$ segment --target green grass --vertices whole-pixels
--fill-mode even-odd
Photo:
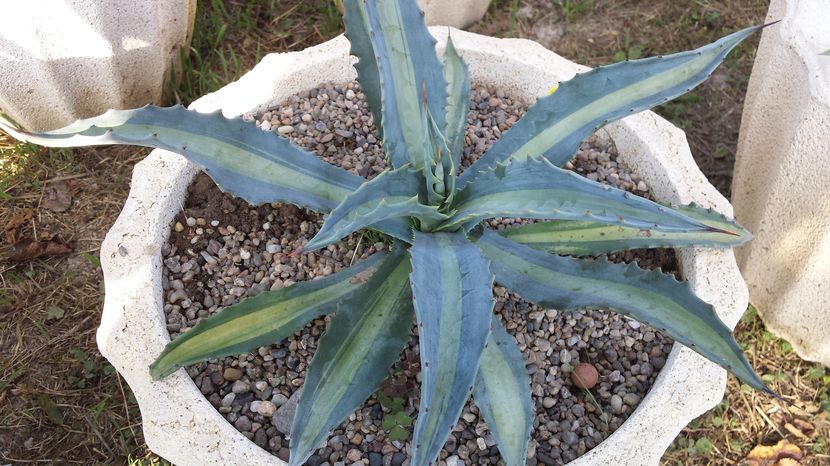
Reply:
[[[213,92],[242,75],[246,70],[237,54],[238,44],[228,40],[230,30],[235,34],[254,34],[260,26],[259,18],[268,12],[274,11],[277,4],[276,0],[253,0],[246,3],[244,7],[229,10],[224,0],[201,1],[197,9],[192,40],[189,49],[180,49],[180,60],[181,80],[177,86],[172,81],[170,86],[174,99],[178,102],[186,104],[205,94]],[[258,43],[254,52],[254,63],[258,62],[263,53]]]
[[[666,118],[672,123],[685,131],[694,125],[689,116],[693,113],[692,108],[705,102],[704,97],[696,92],[690,92],[672,100],[672,101],[657,107],[657,113]]]
[[[561,8],[565,22],[571,23],[588,13],[593,9],[593,0],[550,0],[553,5]]]
[[[643,57],[643,52],[645,48],[644,44],[632,42],[630,34],[627,30],[625,34],[623,44],[623,49],[614,54],[614,61],[635,60]]]
[[[168,88],[171,99],[178,103],[187,104],[204,95],[212,92],[237,79],[259,62],[266,53],[273,52],[272,47],[279,47],[279,40],[291,38],[287,45],[300,42],[301,49],[310,34],[309,28],[298,28],[300,17],[313,22],[312,30],[323,38],[333,37],[341,31],[342,27],[340,14],[333,0],[310,0],[286,7],[276,0],[252,0],[239,5],[231,4],[223,0],[201,1],[197,10],[192,41],[189,48],[180,50],[179,68],[181,76],[178,84],[171,79]]]
[[[519,4],[519,0],[512,0],[510,8],[510,18],[508,31],[505,37],[514,37],[516,34],[517,20],[517,16]]]

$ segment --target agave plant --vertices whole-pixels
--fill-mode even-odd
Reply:
[[[200,165],[222,189],[253,203],[284,202],[329,214],[318,233],[305,246],[306,251],[322,248],[358,230],[370,227],[389,236],[394,247],[331,276],[260,294],[223,310],[172,341],[149,369],[158,379],[187,364],[240,353],[280,341],[323,314],[335,312],[310,364],[291,431],[290,464],[301,465],[332,430],[376,390],[408,341],[413,318],[417,321],[422,372],[418,417],[414,429],[411,465],[434,463],[471,392],[508,465],[523,465],[533,417],[529,378],[519,348],[494,315],[493,281],[540,305],[565,311],[589,308],[611,309],[651,325],[723,367],[754,388],[768,391],[747,361],[731,333],[708,304],[672,276],[627,265],[563,256],[567,254],[595,256],[631,248],[668,247],[731,247],[750,239],[750,233],[720,214],[691,205],[671,208],[589,180],[561,168],[590,133],[608,122],[664,102],[698,85],[716,68],[730,50],[759,28],[747,28],[696,50],[597,68],[561,84],[556,93],[540,99],[481,159],[459,175],[471,83],[466,65],[449,39],[442,64],[415,0],[346,0],[345,24],[360,81],[392,168],[367,181],[328,164],[291,143],[241,120],[174,107],[113,111],[52,132],[30,133],[8,121],[0,123],[14,137],[53,147],[106,144],[130,144],[168,149]],[[551,220],[499,231],[484,228],[481,222],[494,216]]]

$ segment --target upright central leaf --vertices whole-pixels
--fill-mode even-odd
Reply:
[[[426,162],[435,159],[435,154],[430,153],[428,144],[429,124],[423,109],[424,98],[438,128],[445,127],[446,86],[440,62],[435,51],[435,42],[423,22],[422,14],[415,1],[381,0],[349,0],[346,8],[352,14],[359,15],[364,23],[363,30],[356,25],[357,18],[348,18],[356,24],[351,29],[352,34],[360,34],[362,30],[368,31],[378,75],[377,80],[372,76],[371,57],[359,56],[364,69],[361,78],[369,84],[378,82],[381,90],[383,143],[387,156],[394,167],[400,167],[409,162],[416,168],[423,168],[427,166]],[[366,47],[354,47],[352,53],[368,54]],[[376,95],[375,89],[368,89],[368,95]]]
[[[422,365],[422,381],[419,413],[414,432],[412,459],[412,465],[425,465],[434,461],[461,412],[473,385],[485,344],[489,335],[494,302],[492,292],[493,277],[489,270],[489,262],[476,247],[469,242],[463,233],[427,233],[415,232],[413,246],[410,250],[413,270],[411,277],[418,323],[420,354]]]
[[[447,120],[445,134],[452,157],[446,165],[451,165],[455,171],[460,165],[465,136],[471,91],[471,83],[467,67],[454,45],[452,38],[448,37],[445,53],[446,57],[445,76],[448,86]]]
[[[372,180],[364,183],[337,206],[326,219],[325,223],[315,237],[305,245],[305,250],[314,250],[325,246],[361,228],[380,222],[396,219],[402,221],[411,216],[424,224],[433,224],[447,218],[445,214],[439,212],[436,206],[422,204],[419,198],[423,197],[421,187],[422,177],[419,170],[414,170],[408,165],[395,170],[387,170]]]

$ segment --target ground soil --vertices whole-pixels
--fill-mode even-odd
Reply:
[[[15,262],[0,259],[0,464],[158,464],[161,460],[149,453],[141,438],[140,415],[128,388],[97,352],[94,335],[104,297],[97,249],[126,199],[132,167],[147,151],[129,148],[102,148],[71,151],[47,151],[16,143],[0,133],[0,222],[4,227],[25,209],[32,209],[32,218],[16,229],[17,238],[59,239],[73,246],[73,254]],[[763,22],[767,0],[705,0],[684,2],[625,0],[503,0],[494,2],[486,18],[471,29],[499,36],[533,37],[564,56],[589,65],[608,63],[618,55],[653,55],[696,47],[738,28]],[[829,464],[827,448],[830,374],[825,368],[799,360],[790,346],[767,332],[754,312],[747,313],[735,333],[748,353],[752,364],[782,398],[777,399],[753,392],[730,378],[724,403],[683,431],[662,461],[667,464],[742,464],[753,446],[787,440],[794,445],[803,464]],[[194,50],[200,57],[186,73],[186,82],[175,95],[185,103],[232,80],[251,67],[263,53],[301,49],[337,35],[341,30],[327,0],[263,0],[252,2],[225,0],[222,16],[209,2],[200,2]],[[707,84],[656,111],[686,130],[693,154],[704,172],[720,191],[728,195],[742,103],[758,37],[741,46]],[[68,210],[58,213],[46,208],[50,186],[62,178],[68,185],[73,200]],[[12,243],[4,238],[1,253],[5,257]],[[221,57],[215,43],[223,44]]]

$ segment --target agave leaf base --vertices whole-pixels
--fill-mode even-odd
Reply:
[[[172,220],[185,201],[188,185],[197,172],[195,167],[176,155],[157,150],[135,167],[132,189],[123,211],[102,245],[101,256],[107,290],[102,322],[97,335],[99,349],[129,383],[140,405],[146,442],[153,451],[178,465],[285,464],[240,434],[207,401],[183,369],[162,380],[153,382],[147,368],[169,340],[163,309],[161,245],[168,240]],[[571,465],[606,464],[631,465],[656,464],[671,441],[686,424],[715,405],[724,395],[726,372],[677,343],[649,393],[628,420],[610,437]],[[683,132],[649,111],[626,118],[603,131],[617,145],[621,160],[646,180],[659,200],[672,203],[698,203],[732,216],[732,206],[710,185],[694,163]],[[257,67],[238,81],[197,101],[193,106],[200,111],[222,110],[228,117],[256,110],[323,82],[346,82],[355,78],[347,41],[341,37],[298,53],[268,54]],[[448,32],[469,65],[473,81],[499,87],[514,98],[530,100],[545,94],[552,85],[585,69],[530,41],[492,38],[441,27],[431,29],[443,50]],[[700,298],[710,301],[726,324],[734,327],[747,305],[748,295],[731,250],[680,250],[679,257],[682,272]]]

